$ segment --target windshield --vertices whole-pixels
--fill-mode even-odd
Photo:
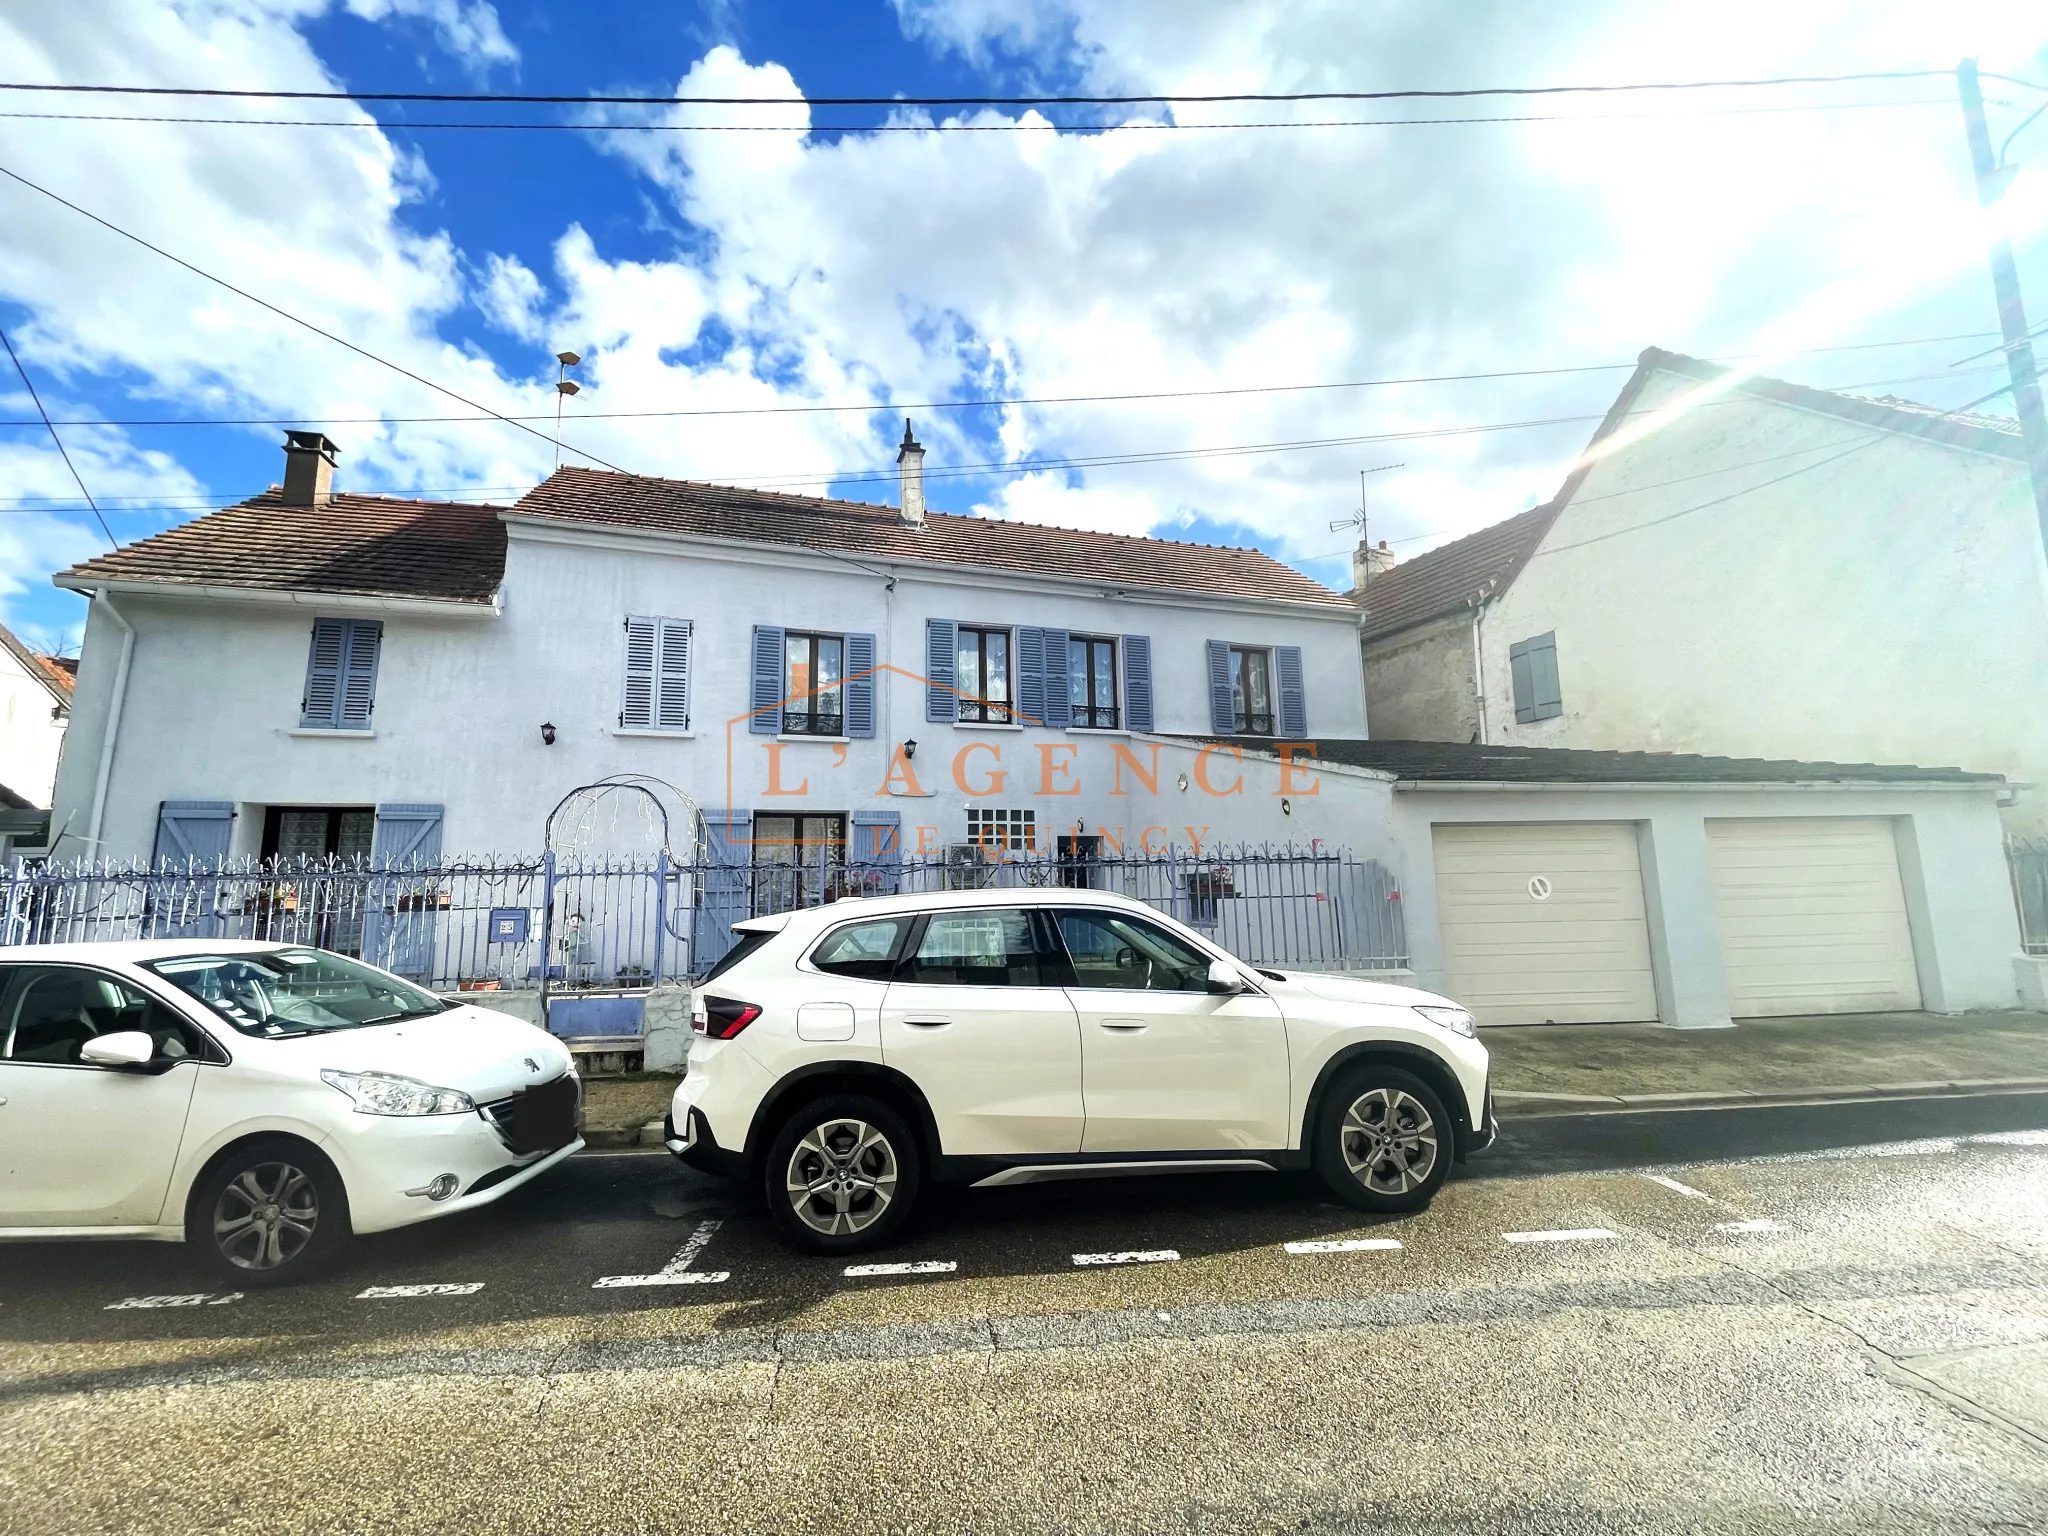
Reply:
[[[267,1039],[372,1025],[435,1014],[454,1006],[418,987],[360,963],[329,952],[302,948],[255,954],[187,956],[147,963],[146,968],[195,998],[242,1033]]]

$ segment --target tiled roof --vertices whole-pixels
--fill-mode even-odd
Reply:
[[[0,626],[0,647],[11,653],[27,672],[46,687],[64,705],[72,700],[75,684],[75,662],[69,662],[34,651],[4,626]]]
[[[1999,782],[1999,774],[1969,772],[1958,768],[1754,759],[1670,753],[1547,748],[1405,740],[1329,739],[1314,742],[1318,760],[1378,770],[1407,781],[1545,783],[1654,783]],[[1236,745],[1269,752],[1275,747],[1270,738],[1234,738]]]
[[[503,578],[506,537],[497,506],[421,501],[394,497],[339,494],[319,507],[289,506],[275,490],[76,565],[58,576],[61,585],[89,586],[98,580],[439,599],[483,604],[489,601]]]
[[[1366,610],[1364,634],[1369,641],[1464,607],[1513,580],[1548,529],[1557,511],[1554,503],[1541,506],[1430,551],[1374,577],[1362,591],[1352,595]]]
[[[894,507],[565,467],[520,500],[512,510],[515,515],[818,549],[885,560],[917,561],[1060,576],[1119,586],[1140,586],[1230,597],[1261,598],[1343,609],[1349,600],[1257,550],[1080,531],[1026,523],[931,512],[922,529],[905,523]]]

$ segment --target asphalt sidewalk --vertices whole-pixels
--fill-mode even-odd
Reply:
[[[1929,1014],[1838,1015],[1745,1021],[1728,1030],[1678,1030],[1656,1025],[1549,1025],[1486,1028],[1481,1037],[1492,1053],[1494,1101],[1502,1118],[1937,1094],[2048,1090],[2048,1013],[2000,1012],[1950,1016]]]

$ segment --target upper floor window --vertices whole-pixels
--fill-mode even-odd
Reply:
[[[1011,723],[1011,690],[1010,631],[1006,628],[989,628],[960,625],[957,629],[956,651],[957,657],[958,719],[963,722],[998,723]]]
[[[315,619],[304,689],[300,727],[304,729],[369,730],[381,645],[381,621],[331,618]]]
[[[622,706],[618,717],[620,729],[686,732],[690,724],[690,666],[693,627],[690,620],[655,616],[630,616],[625,619],[626,653]]]
[[[1120,725],[1117,688],[1116,641],[1110,638],[1073,636],[1068,641],[1068,676],[1071,725],[1076,728],[1115,729]]]
[[[1528,723],[1561,716],[1562,710],[1554,631],[1510,645],[1509,653],[1516,721]]]
[[[1238,734],[1271,735],[1275,733],[1270,657],[1266,650],[1234,646],[1229,651],[1230,682],[1234,732]]]
[[[786,690],[782,713],[782,728],[785,733],[824,736],[845,735],[844,690],[844,640],[841,636],[793,631],[785,631]]]
[[[1218,735],[1276,736],[1298,741],[1308,736],[1307,692],[1303,650],[1299,645],[1251,646],[1213,639],[1206,644],[1211,728]]]

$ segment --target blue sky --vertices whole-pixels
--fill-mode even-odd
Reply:
[[[1019,130],[1015,109],[954,117],[995,132],[866,132],[930,119],[870,108],[748,118],[745,109],[669,108],[634,121],[784,124],[773,133],[378,130],[347,104],[5,102],[11,108],[346,121],[338,128],[0,120],[0,164],[364,347],[505,412],[546,413],[558,347],[586,354],[566,441],[636,470],[891,498],[885,481],[904,411],[791,411],[831,403],[1201,390],[1624,363],[1649,344],[1707,355],[1762,354],[1780,376],[1957,406],[1997,387],[1996,367],[1948,365],[1985,344],[1952,341],[1993,327],[1952,85],[1938,80],[1700,99],[1556,100],[1527,122],[1370,128]],[[1314,4],[1314,0],[746,0],[566,7],[523,0],[19,0],[0,21],[12,79],[314,89],[906,95],[1084,89],[1133,92],[1441,87],[1947,67],[1972,51],[1992,70],[2041,77],[2048,26],[2037,5],[1885,3],[1470,6]],[[1373,530],[1409,555],[1547,497],[1627,373],[1624,368],[1461,383],[1005,409],[915,410],[938,508],[1262,547],[1339,586],[1360,468],[1399,464],[1372,481]],[[23,188],[0,183],[0,319],[60,418],[309,417],[332,423],[347,488],[510,499],[549,469],[552,448],[496,423],[376,424],[462,408],[197,280]],[[119,538],[137,538],[279,478],[277,427],[73,426],[66,441]],[[0,619],[51,646],[76,633],[83,606],[47,576],[104,544],[41,429],[0,426]],[[2048,127],[2017,143],[2023,270],[2045,320]],[[1015,474],[959,473],[958,465],[1163,454],[1376,434],[1394,440]],[[1454,113],[1422,108],[1180,108],[1180,123]],[[378,107],[391,121],[479,117],[478,107]],[[1993,87],[2002,130],[2044,97]],[[0,415],[33,416],[17,381],[0,376]],[[507,114],[536,121],[602,120],[580,107]],[[738,410],[754,415],[619,417],[595,412]]]

